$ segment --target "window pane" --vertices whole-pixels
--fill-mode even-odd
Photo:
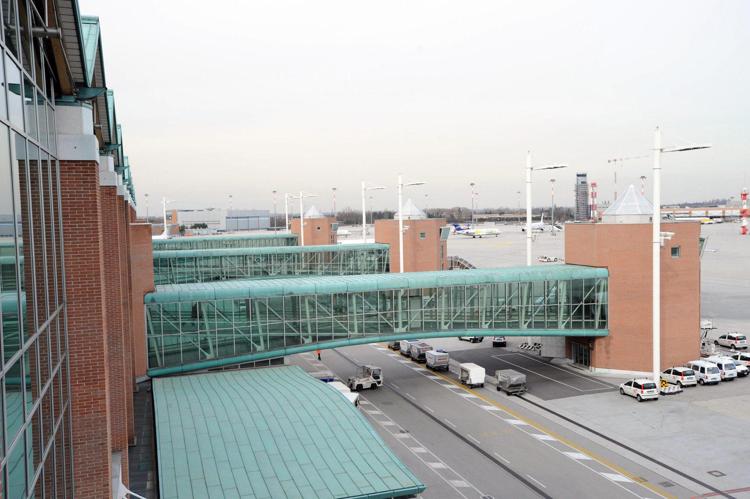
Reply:
[[[22,93],[21,82],[21,72],[17,65],[6,54],[5,61],[8,90],[8,116],[11,123],[20,129],[24,128]]]
[[[3,59],[0,59],[0,86],[5,94],[7,91],[3,67]],[[0,117],[7,119],[7,115],[6,102],[4,95],[0,95]]]
[[[3,24],[5,39],[5,43],[9,50],[18,58],[18,39],[15,4],[15,1],[2,0],[2,6]]]
[[[35,139],[38,139],[35,90],[35,89],[30,79],[24,77],[24,99],[26,123],[26,132]]]

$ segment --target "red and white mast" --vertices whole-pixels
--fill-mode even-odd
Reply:
[[[597,183],[592,181],[590,185],[591,189],[590,195],[591,197],[591,219],[593,222],[597,222],[599,217],[598,218],[597,199]]]
[[[741,235],[748,235],[748,222],[747,220],[750,215],[750,213],[748,210],[748,190],[745,186],[741,193],[741,208],[740,212],[741,222]]]

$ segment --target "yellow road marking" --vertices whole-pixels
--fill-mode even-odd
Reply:
[[[626,470],[620,466],[575,443],[553,431],[548,429],[514,410],[467,387],[462,384],[456,382],[454,379],[434,371],[434,374],[467,392],[476,396],[485,402],[498,408],[538,430],[554,438],[605,466],[627,477],[636,483],[665,498],[672,499],[676,499],[676,496],[648,482],[644,482],[641,478]]]

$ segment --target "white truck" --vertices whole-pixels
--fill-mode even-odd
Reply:
[[[449,370],[449,353],[435,350],[430,350],[425,353],[426,367],[432,370]]]
[[[341,393],[356,407],[359,405],[359,401],[360,395],[351,391],[349,387],[343,383],[339,381],[333,381],[325,383]]]
[[[359,391],[365,389],[376,389],[380,386],[382,386],[383,380],[382,371],[380,367],[369,365],[358,366],[355,376],[348,377],[348,386],[351,391]]]
[[[401,355],[408,356],[406,357],[410,356],[411,352],[411,344],[417,343],[419,341],[417,340],[400,340],[400,348],[399,348]]]
[[[459,365],[459,380],[464,384],[471,388],[484,386],[485,378],[485,370],[484,368],[473,363],[463,363]]]
[[[426,352],[432,350],[432,346],[424,342],[419,342],[415,343],[412,343],[410,347],[410,356],[415,362],[422,363],[426,362],[426,358],[425,356]]]

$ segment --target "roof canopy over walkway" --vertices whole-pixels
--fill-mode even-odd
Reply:
[[[307,275],[347,275],[385,273],[389,272],[389,244],[348,244],[346,245],[294,246],[154,251],[154,278],[157,285],[207,282],[243,279],[285,277]]]
[[[271,358],[317,349],[410,338],[469,335],[578,336],[607,336],[608,273],[607,269],[570,265],[540,266],[373,275],[333,276],[157,286],[157,291],[146,296],[149,374],[156,376]]]
[[[244,248],[278,246],[297,246],[297,235],[288,233],[260,233],[258,234],[237,234],[214,236],[178,237],[167,239],[153,239],[152,242],[154,251],[169,250],[184,250],[207,249],[234,248]]]

